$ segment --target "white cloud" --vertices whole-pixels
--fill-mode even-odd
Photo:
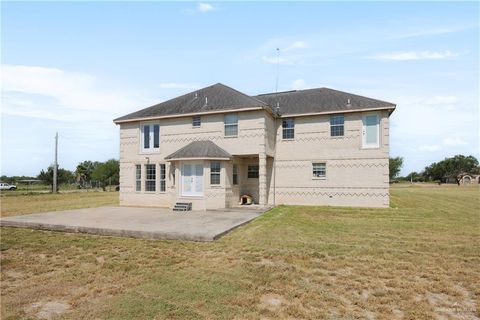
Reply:
[[[441,149],[441,147],[437,145],[422,145],[417,148],[417,150],[421,152],[432,152],[437,151]]]
[[[443,144],[447,146],[460,146],[467,145],[467,142],[460,138],[447,138],[443,139]]]
[[[296,90],[300,90],[308,88],[307,87],[306,81],[303,79],[297,79],[293,81],[291,85],[292,89]]]
[[[170,82],[166,82],[164,83],[160,83],[159,86],[160,88],[167,89],[196,89],[200,87],[200,85],[192,83],[180,83]]]
[[[456,57],[460,55],[459,53],[455,53],[448,50],[444,51],[407,51],[388,53],[379,54],[370,56],[371,59],[382,60],[402,61],[425,60],[436,60],[452,58]]]
[[[197,4],[197,10],[202,13],[210,12],[211,11],[215,10],[215,7],[212,5],[208,3],[201,2]]]
[[[305,57],[303,50],[309,47],[309,45],[307,42],[300,40],[295,40],[295,41],[283,39],[269,39],[264,45],[257,49],[255,55],[260,56],[263,61],[270,64],[291,65],[302,64]]]
[[[457,103],[458,99],[456,96],[431,96],[433,97],[429,97],[423,100],[426,104],[435,106],[436,105],[451,105]]]
[[[79,121],[83,119],[90,119],[94,120],[99,117],[119,115],[138,105],[139,101],[133,97],[120,90],[109,90],[101,87],[101,82],[91,75],[87,74],[62,70],[54,68],[49,68],[34,66],[8,65],[2,65],[1,69],[2,91],[2,113],[30,117],[66,121]]]
[[[281,51],[285,52],[298,49],[303,49],[308,47],[307,43],[303,41],[296,41],[294,42],[285,48],[280,48],[280,52]]]

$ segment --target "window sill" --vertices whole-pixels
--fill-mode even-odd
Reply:
[[[210,187],[213,189],[223,189],[223,186],[215,184],[216,185],[212,185],[211,183]]]
[[[201,128],[201,126],[192,126],[192,129],[196,129]]]
[[[375,149],[380,149],[380,146],[362,146],[362,149],[370,150]]]
[[[233,135],[235,136],[231,135],[233,136],[224,136],[224,138],[238,138],[238,135]]]
[[[345,136],[330,136],[331,139],[341,139],[345,138]]]
[[[326,180],[326,177],[312,177],[312,180]]]
[[[140,154],[147,154],[160,153],[160,148],[155,148],[153,149],[142,149],[140,152]]]
[[[284,139],[282,138],[281,142],[282,141],[287,141],[285,142],[291,141],[295,141],[295,139],[294,138]]]

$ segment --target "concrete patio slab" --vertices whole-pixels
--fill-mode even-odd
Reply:
[[[208,211],[173,212],[171,209],[163,208],[105,206],[101,207],[41,213],[0,218],[0,226],[17,227],[68,232],[76,232],[102,235],[157,239],[171,239],[201,241],[213,241],[235,228],[249,222],[265,212],[269,208],[243,208]]]

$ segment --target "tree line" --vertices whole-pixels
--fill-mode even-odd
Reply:
[[[78,188],[86,188],[111,186],[112,185],[117,186],[119,183],[119,161],[115,159],[111,159],[104,162],[94,161],[84,161],[78,164],[74,172],[60,167],[57,170],[57,185],[64,184],[76,184]],[[14,176],[12,177],[2,176],[1,181],[9,183],[16,183],[22,180],[39,180],[46,185],[49,185],[53,189],[53,176],[54,166],[52,165],[46,169],[41,171],[36,177],[22,176]]]
[[[457,180],[456,181],[458,185],[460,183],[459,176],[461,174],[480,174],[479,161],[473,156],[456,155],[456,156],[439,161],[426,166],[424,170],[420,172],[412,172],[406,176],[402,177],[398,177],[403,163],[403,157],[390,158],[389,164],[390,178],[391,181],[396,179],[417,182],[440,182],[438,183],[446,182],[449,178]]]

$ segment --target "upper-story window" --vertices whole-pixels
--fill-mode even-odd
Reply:
[[[224,118],[224,128],[225,128],[224,132],[225,136],[237,136],[238,134],[238,115],[236,114],[226,114]]]
[[[201,117],[199,116],[194,116],[192,119],[192,126],[195,127],[200,127],[201,125]]]
[[[380,135],[379,116],[376,114],[368,114],[363,116],[363,148],[378,148],[379,146]]]
[[[294,119],[292,118],[288,119],[284,119],[282,122],[282,138],[285,139],[294,139]]]
[[[143,150],[150,150],[159,149],[160,143],[160,125],[158,124],[147,124],[142,126],[142,135],[143,145],[142,143]]]
[[[330,117],[330,133],[332,137],[335,136],[344,136],[344,115],[333,115],[331,116]]]

